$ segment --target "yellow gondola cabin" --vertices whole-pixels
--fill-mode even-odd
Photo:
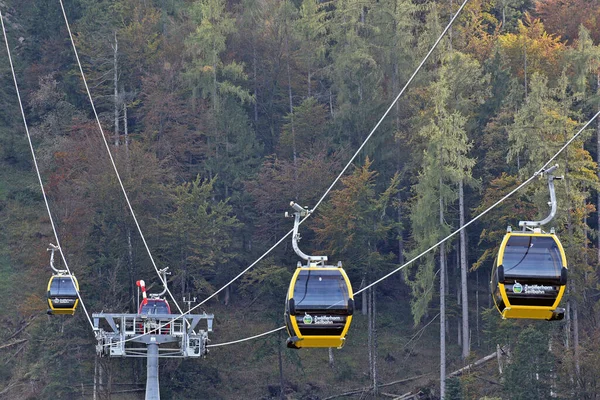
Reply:
[[[75,276],[64,274],[56,274],[51,277],[48,283],[47,292],[48,314],[53,315],[67,314],[72,315],[74,314],[79,302],[78,294],[79,288],[78,282]]]
[[[564,316],[564,309],[558,307],[565,290],[567,282],[567,262],[564,250],[557,236],[553,233],[543,233],[537,228],[534,232],[507,232],[500,246],[499,252],[492,273],[492,286],[494,302],[503,318],[512,318],[552,320],[562,320]]]
[[[340,262],[335,266],[325,264],[328,256],[311,256],[304,253],[298,248],[300,218],[308,216],[312,211],[305,209],[293,201],[289,204],[295,211],[294,215],[295,219],[292,240],[292,246],[297,255],[308,262],[304,266],[299,262],[290,282],[285,304],[284,319],[289,337],[286,342],[287,347],[296,349],[305,348],[325,348],[332,347],[341,348],[345,342],[345,338],[352,320],[354,305],[352,286]]]
[[[318,266],[314,263],[309,266],[297,268],[292,278],[287,295],[284,318],[289,336],[287,346],[291,348],[326,347],[332,347],[341,348],[344,344],[346,335],[350,326],[354,309],[354,302],[351,284],[345,272],[341,267],[327,266]]]

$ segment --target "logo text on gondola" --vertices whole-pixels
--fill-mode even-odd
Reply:
[[[545,294],[546,292],[554,290],[554,287],[550,286],[542,285],[522,285],[516,281],[512,288],[513,292],[517,294],[523,293],[528,294]]]
[[[524,292],[528,294],[544,294],[548,291],[552,291],[554,289],[552,286],[538,285],[524,285]]]
[[[312,316],[306,313],[302,320],[306,324],[325,325],[329,325],[334,324],[340,322],[344,322],[344,317],[340,316]]]
[[[56,304],[69,304],[74,303],[75,300],[71,299],[53,299],[52,302]]]

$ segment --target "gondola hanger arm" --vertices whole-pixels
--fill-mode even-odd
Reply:
[[[47,251],[51,251],[50,262],[50,266],[53,271],[58,274],[66,274],[69,272],[65,270],[58,270],[54,265],[54,252],[60,249],[60,247],[51,243],[48,245],[50,246],[47,250]]]
[[[327,256],[314,256],[308,255],[303,252],[299,249],[298,243],[301,237],[298,231],[300,223],[300,218],[310,215],[313,211],[304,208],[291,200],[290,205],[295,211],[294,214],[295,219],[294,223],[294,227],[292,237],[292,244],[293,248],[297,255],[303,259],[308,261],[309,265],[312,262],[319,262],[323,263],[328,260]],[[286,216],[289,216],[287,212],[286,211]]]
[[[541,172],[540,176],[547,176],[548,185],[550,196],[550,201],[548,204],[551,208],[550,214],[545,218],[541,220],[537,221],[519,221],[519,226],[524,229],[529,228],[538,228],[550,222],[554,217],[556,213],[557,209],[557,203],[554,184],[554,180],[559,180],[564,178],[564,176],[555,176],[551,174],[558,168],[558,164],[555,165]]]
[[[166,267],[158,271],[160,276],[161,274],[163,278],[164,287],[163,291],[157,295],[155,296],[162,297],[167,291],[167,275],[170,275],[171,273],[166,271],[170,268],[168,267]]]

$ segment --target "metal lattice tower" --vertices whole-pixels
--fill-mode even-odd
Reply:
[[[170,314],[113,314],[97,313],[92,315],[97,341],[96,351],[99,356],[147,358],[147,369],[146,400],[160,400],[158,368],[158,358],[195,358],[207,355],[208,332],[212,332],[214,314],[188,314],[184,315]],[[207,321],[206,330],[196,329],[201,320]]]

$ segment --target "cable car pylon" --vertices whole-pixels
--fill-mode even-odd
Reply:
[[[352,286],[340,262],[335,266],[326,264],[327,256],[315,256],[307,255],[299,249],[298,242],[301,238],[298,230],[301,218],[309,215],[311,211],[304,208],[292,201],[291,206],[295,211],[294,215],[295,219],[292,240],[292,246],[297,255],[306,261],[306,266],[299,261],[290,283],[285,304],[284,319],[289,337],[286,342],[288,348],[298,349],[303,348],[334,347],[341,348],[345,342],[345,338],[352,320],[354,305]]]
[[[214,314],[172,314],[167,301],[162,297],[167,291],[166,287],[161,293],[147,297],[145,293],[145,283],[140,279],[137,283],[144,294],[144,299],[138,307],[138,314],[130,314],[96,313],[92,315],[95,333],[97,341],[96,350],[98,356],[147,358],[146,400],[160,400],[158,365],[158,358],[197,358],[207,355],[208,333],[212,332]],[[201,320],[206,320],[206,330],[197,328]],[[166,268],[161,271],[164,285],[166,281]],[[140,348],[139,343],[146,346]]]
[[[500,246],[492,272],[491,287],[495,304],[503,319],[539,319],[551,321],[564,319],[565,310],[558,307],[564,293],[567,282],[567,261],[563,247],[553,228],[547,234],[541,229],[555,217],[557,209],[557,202],[555,193],[554,180],[564,178],[551,175],[559,166],[555,165],[542,173],[547,176],[550,199],[549,205],[551,209],[547,217],[538,221],[519,221],[522,232],[513,232],[509,225]]]

